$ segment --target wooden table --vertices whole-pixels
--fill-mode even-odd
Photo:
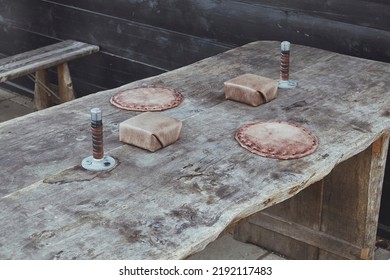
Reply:
[[[224,99],[223,82],[244,73],[252,73],[275,79],[279,78],[279,42],[255,42],[171,72],[125,85],[119,89],[153,85],[176,88],[186,97],[182,105],[162,113],[183,121],[181,139],[172,145],[153,153],[118,142],[118,123],[138,114],[117,109],[108,102],[117,89],[101,92],[0,124],[0,225],[0,259],[181,259],[201,250],[228,228],[234,228],[236,238],[271,247],[297,258],[371,258],[373,253],[390,123],[390,65],[342,55],[304,46],[291,45],[291,78],[299,82],[299,87],[289,90],[279,90],[277,99],[258,108]],[[291,121],[303,125],[318,136],[320,145],[314,154],[296,160],[277,160],[260,157],[240,147],[234,138],[237,128],[249,122],[274,119]],[[119,161],[119,166],[110,172],[96,173],[83,170],[80,166],[81,159],[92,154],[89,124],[91,107],[101,107],[104,115],[105,152]]]

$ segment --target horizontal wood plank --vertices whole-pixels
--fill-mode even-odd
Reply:
[[[292,13],[309,15],[340,22],[352,24],[358,26],[363,26],[383,30],[390,31],[390,27],[388,24],[388,14],[390,10],[390,3],[383,1],[383,2],[368,0],[349,0],[327,1],[297,0],[293,1],[283,0],[235,0],[233,1],[252,5],[268,7],[282,10],[290,14]]]
[[[67,40],[62,42],[40,48],[5,58],[0,60],[0,82],[4,82],[8,80],[29,74],[44,69],[61,64],[80,57],[86,56],[95,52],[99,51],[99,47],[97,46],[71,40]]]
[[[320,231],[316,231],[290,221],[261,212],[255,216],[251,216],[248,220],[249,223],[266,229],[273,232],[281,234],[285,236],[301,242],[327,251],[347,259],[362,259],[362,248],[357,246],[352,243],[349,243],[341,239],[339,239]]]
[[[76,94],[79,97],[106,89],[118,87],[129,82],[160,74],[164,72],[160,69],[147,65],[122,57],[114,55],[110,53],[100,51],[92,55],[83,57],[69,62],[69,65]],[[30,33],[24,30],[10,27],[3,29],[0,26],[0,33],[3,39],[1,46],[6,53],[2,55],[2,59],[16,53],[15,44],[23,51],[27,51],[38,48],[42,46],[53,44],[59,42],[48,37],[38,34]],[[28,96],[33,94],[34,88],[34,83],[26,77],[22,77],[0,84],[5,87],[15,92],[20,92]],[[50,81],[55,84],[57,75],[54,68],[49,70],[50,74]],[[22,85],[23,89],[19,88]]]
[[[158,1],[151,4],[147,1],[130,3],[119,0],[109,5],[104,1],[67,1],[58,0],[49,2],[93,13],[107,14],[115,18],[126,19],[153,27],[157,30],[161,28],[210,39],[229,44],[239,45],[256,40],[287,40],[297,43],[326,49],[347,54],[384,61],[390,61],[386,48],[389,29],[388,16],[390,5],[385,3],[377,4],[370,1],[354,1],[346,0],[329,2],[302,0],[292,2],[287,0],[277,1],[264,0],[260,1],[249,0],[213,1]],[[382,42],[377,42],[380,37]],[[339,40],[340,36],[344,40]]]
[[[19,52],[31,49],[37,44],[47,39],[73,39],[101,45],[108,58],[106,68],[112,63],[118,67],[116,60],[121,58],[124,68],[111,68],[116,74],[111,76],[104,71],[100,72],[95,71],[97,79],[82,81],[83,75],[73,77],[80,80],[81,96],[102,88],[110,88],[121,85],[126,77],[118,72],[128,72],[129,78],[128,82],[180,67],[239,45],[256,40],[288,40],[295,43],[326,49],[341,53],[390,62],[390,56],[386,46],[390,44],[388,17],[389,4],[384,2],[359,0],[323,1],[316,1],[301,0],[292,2],[287,0],[273,1],[266,0],[192,1],[133,1],[117,0],[109,2],[100,0],[92,1],[55,0],[51,1],[37,0],[0,0],[0,4],[3,8],[1,29],[17,28],[29,34],[27,39],[24,34],[14,42],[12,38],[2,41],[1,50],[9,55],[15,50]],[[139,68],[129,73],[133,66]],[[46,38],[37,38],[36,34]]]
[[[30,9],[24,10],[21,3],[8,3],[9,10],[16,12],[3,17],[15,27],[39,33],[58,38],[65,39],[70,37],[75,40],[84,41],[87,33],[89,43],[101,46],[101,50],[106,52],[165,70],[171,70],[186,65],[215,54],[231,49],[233,45],[212,40],[159,27],[151,26],[133,21],[128,18],[119,18],[99,13],[78,9],[65,5],[57,5],[52,2],[33,0],[28,1],[22,0]],[[51,13],[51,17],[44,17],[40,15]],[[127,10],[126,6],[121,7]]]
[[[93,12],[108,14],[114,17],[125,18],[131,18],[132,20],[160,27],[168,27],[173,30],[179,29],[183,32],[188,31],[184,26],[190,24],[190,20],[185,18],[187,13],[193,13],[198,18],[194,21],[199,21],[203,18],[207,17],[207,12],[216,8],[238,3],[236,12],[244,13],[247,8],[259,9],[257,8],[280,10],[289,13],[314,16],[340,22],[343,22],[359,26],[364,26],[389,31],[388,18],[388,13],[390,6],[388,2],[378,2],[366,0],[347,0],[329,1],[297,0],[293,1],[285,0],[234,0],[221,2],[208,0],[198,1],[188,1],[185,3],[181,0],[165,2],[165,1],[158,2],[152,5],[147,1],[139,2],[130,2],[122,0],[116,1],[108,5],[106,1],[102,0],[87,0],[83,1],[71,0],[55,0],[50,2],[87,10]],[[197,28],[215,27],[215,26],[203,24]],[[180,18],[179,24],[175,26],[174,19]]]

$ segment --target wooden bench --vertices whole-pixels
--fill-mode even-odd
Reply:
[[[30,76],[35,73],[34,103],[37,110],[40,110],[49,107],[53,102],[51,95],[57,99],[55,103],[63,103],[74,99],[75,97],[71,78],[67,62],[99,51],[99,47],[97,46],[71,40],[61,42],[5,58],[0,60],[0,83],[26,75]],[[50,84],[49,79],[48,68],[57,66],[58,80],[58,95]]]

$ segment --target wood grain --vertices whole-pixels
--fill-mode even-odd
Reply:
[[[364,151],[390,128],[389,98],[389,64],[350,57],[317,49],[296,45],[292,45],[291,78],[299,82],[299,87],[292,90],[280,90],[278,98],[257,108],[224,99],[223,82],[244,73],[252,73],[275,79],[279,78],[279,42],[265,42],[252,43],[161,75],[134,82],[112,90],[99,92],[67,103],[0,124],[0,146],[1,150],[0,189],[0,259],[181,259],[203,249],[231,224],[291,197],[328,175],[338,164]],[[164,112],[166,115],[183,121],[181,138],[172,145],[153,153],[120,143],[118,123],[138,114],[114,108],[108,100],[118,91],[141,86],[160,86],[179,89],[185,99],[180,106]],[[242,149],[233,138],[237,128],[249,122],[272,119],[292,121],[306,127],[318,136],[320,145],[314,154],[300,159],[288,161],[263,158]],[[92,153],[89,129],[89,110],[93,107],[101,107],[103,116],[106,153],[119,161],[118,167],[110,172],[97,173],[81,170],[80,161]],[[379,203],[373,202],[375,212]],[[381,172],[380,163],[376,169]],[[375,217],[369,222],[375,224]]]
[[[390,43],[388,15],[390,7],[389,3],[367,0],[341,0],[337,1],[301,0],[290,1],[286,0],[273,1],[269,0],[149,0],[139,1],[117,0],[113,1],[97,0],[17,0],[0,0],[2,11],[2,21],[0,25],[0,33],[3,39],[0,48],[0,52],[9,55],[44,45],[47,41],[72,39],[102,46],[102,52],[87,61],[93,65],[87,66],[80,61],[76,62],[71,70],[75,85],[80,96],[100,90],[116,87],[126,83],[174,69],[255,40],[287,40],[299,44],[322,48],[336,52],[383,61],[390,62],[390,55],[387,47]]]
[[[44,88],[50,85],[48,73],[46,69],[43,70],[38,70],[35,74],[35,79],[34,100],[34,105],[35,109],[40,110],[44,109],[50,106],[50,99],[46,89]]]
[[[279,204],[259,212],[240,222],[235,234],[239,240],[253,243],[295,259],[372,259],[374,254],[380,201],[379,199],[382,188],[385,160],[387,154],[388,136],[384,135],[365,150],[357,155],[339,164],[324,179],[293,197]],[[375,152],[379,143],[385,143],[379,152]]]
[[[4,58],[0,60],[0,81],[4,82],[27,74],[36,72],[38,70],[46,69],[66,62],[71,60],[91,54],[98,51],[100,47],[80,42],[69,40],[40,48]]]
[[[62,103],[67,102],[72,100],[75,99],[75,95],[74,91],[71,77],[68,65],[68,63],[62,63],[57,66],[58,80],[58,90],[61,104]]]

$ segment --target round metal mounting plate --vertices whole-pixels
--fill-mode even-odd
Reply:
[[[294,123],[281,121],[267,121],[263,122],[258,122],[245,125],[239,128],[235,137],[242,147],[258,155],[271,158],[282,159],[294,159],[306,156],[314,152],[318,146],[318,140],[316,136],[307,129]]]
[[[278,88],[285,89],[291,89],[297,87],[298,83],[297,82],[293,80],[283,81],[284,80],[279,80],[278,83]]]
[[[93,158],[93,156],[89,156],[89,157],[84,158],[81,163],[83,168],[92,171],[107,171],[111,170],[115,168],[117,164],[115,159],[111,157],[107,156],[104,156],[103,159],[99,159],[99,160]]]
[[[113,105],[117,107],[125,110],[138,111],[161,111],[175,107],[181,104],[184,98],[181,93],[173,89],[164,88],[160,87],[144,87],[140,88],[129,89],[119,92],[115,94],[111,97],[110,101]]]

